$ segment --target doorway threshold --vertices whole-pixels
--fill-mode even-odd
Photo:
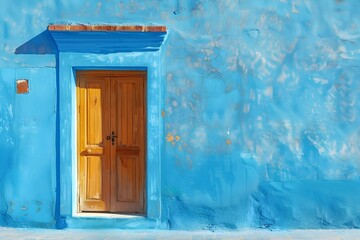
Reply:
[[[110,219],[108,218],[115,219],[123,219],[146,218],[146,216],[141,214],[126,214],[110,213],[106,213],[100,212],[102,213],[88,212],[83,212],[79,213],[74,213],[73,216],[75,218],[103,218]]]

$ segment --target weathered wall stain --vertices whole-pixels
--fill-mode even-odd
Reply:
[[[158,77],[164,80],[165,86],[151,86],[164,92],[164,97],[158,119],[149,119],[150,122],[164,121],[164,134],[160,137],[164,147],[161,157],[161,222],[173,229],[235,229],[243,227],[280,228],[325,228],[340,227],[359,228],[359,191],[360,119],[359,114],[360,78],[360,18],[358,12],[360,2],[355,0],[281,1],[222,0],[120,1],[97,0],[89,1],[43,1],[36,3],[17,0],[7,1],[0,10],[0,41],[0,196],[0,225],[54,227],[55,177],[55,119],[55,59],[53,55],[14,55],[15,49],[42,33],[50,23],[88,23],[166,25],[169,31],[161,57]],[[82,54],[89,61],[113,66],[121,65],[124,54],[94,55]],[[15,78],[29,78],[31,93],[20,96],[15,95]],[[69,225],[102,227],[96,220],[67,219]],[[37,50],[41,39],[35,41],[29,51]],[[52,52],[48,46],[43,48],[43,53]],[[143,59],[148,55],[138,54]]]
[[[174,136],[171,132],[169,132],[166,137],[166,141],[170,142],[173,146],[174,145],[180,140],[180,136],[176,136],[178,135]]]

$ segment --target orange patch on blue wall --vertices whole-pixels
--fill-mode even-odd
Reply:
[[[16,90],[17,94],[20,94],[29,93],[29,87],[28,80],[26,79],[19,79],[17,80],[16,81]]]

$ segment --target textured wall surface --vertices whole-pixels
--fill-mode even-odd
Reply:
[[[2,0],[0,32],[0,225],[54,226],[55,193],[55,136],[56,76],[54,55],[37,55],[28,53],[53,53],[55,48],[44,31],[49,23],[120,24],[166,25],[168,29],[167,40],[162,48],[160,74],[164,87],[163,112],[164,132],[163,136],[164,150],[161,157],[161,220],[165,227],[191,229],[217,229],[249,227],[282,228],[299,228],[360,227],[360,117],[359,113],[360,79],[360,0],[321,0],[317,1],[283,0],[260,1],[246,0],[139,0],[40,1]],[[16,78],[28,78],[30,82],[30,94],[15,95],[15,82]],[[116,54],[109,57],[98,57],[105,60],[116,58]],[[108,63],[113,66],[119,61]],[[18,47],[18,55],[13,54]]]
[[[0,225],[47,227],[53,226],[54,218],[55,174],[55,95],[56,91],[55,84],[55,70],[51,68],[0,68],[0,190]],[[15,79],[29,78],[29,93],[17,95],[15,89]]]

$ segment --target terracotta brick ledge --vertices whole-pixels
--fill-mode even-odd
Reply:
[[[49,25],[48,28],[49,31],[103,31],[107,32],[105,31],[132,32],[165,32],[167,31],[166,26],[142,26],[138,25],[128,26],[106,25]]]

